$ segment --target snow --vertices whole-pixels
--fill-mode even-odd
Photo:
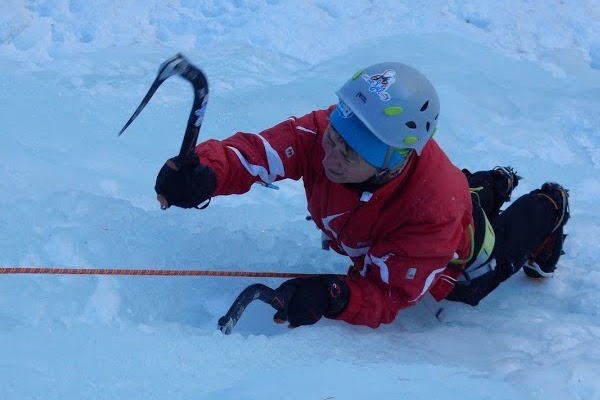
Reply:
[[[205,211],[160,210],[153,189],[156,173],[164,161],[178,151],[193,97],[189,84],[175,77],[163,85],[141,115],[121,138],[115,135],[143,97],[161,62],[180,51],[208,73],[211,95],[201,138],[224,138],[238,130],[258,131],[292,115],[300,115],[336,101],[333,93],[357,68],[393,58],[421,69],[437,86],[443,104],[437,138],[456,165],[474,170],[512,164],[524,178],[513,196],[524,194],[551,179],[571,189],[571,219],[566,229],[569,236],[555,277],[538,285],[518,273],[476,307],[444,302],[449,314],[440,324],[422,304],[400,314],[394,323],[375,330],[324,319],[315,326],[289,330],[270,321],[274,311],[264,304],[252,304],[229,337],[216,330],[217,321],[243,287],[256,282],[277,286],[281,279],[35,275],[1,275],[0,280],[0,399],[213,399],[525,399],[600,399],[600,242],[600,6],[597,1],[545,1],[469,2],[426,0],[413,4],[384,0],[378,2],[247,0],[158,1],[3,0],[0,4],[0,240],[0,266],[45,266],[147,269],[151,268],[336,273],[346,271],[348,260],[320,249],[320,234],[306,218],[304,190],[299,182],[280,182],[278,191],[256,186],[247,195],[216,198]]]

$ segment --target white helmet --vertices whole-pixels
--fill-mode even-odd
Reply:
[[[330,122],[351,147],[367,161],[378,168],[390,169],[404,161],[410,149],[414,149],[419,156],[428,140],[435,134],[440,106],[438,95],[430,81],[416,69],[401,63],[393,62],[386,62],[376,64],[355,73],[336,93],[340,101],[330,117]]]

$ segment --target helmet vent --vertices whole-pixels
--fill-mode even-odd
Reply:
[[[430,121],[426,122],[426,131],[429,132],[430,128],[430,122],[428,122]]]
[[[421,112],[425,111],[428,107],[429,103],[429,101],[426,101],[422,106],[420,110]]]
[[[436,114],[435,118],[433,118],[437,121],[439,114]]]
[[[416,129],[417,127],[416,123],[413,121],[409,121],[408,123],[407,121],[405,125],[409,128],[412,129]]]

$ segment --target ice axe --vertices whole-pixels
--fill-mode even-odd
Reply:
[[[182,161],[194,151],[206,110],[208,99],[208,83],[205,74],[198,68],[189,62],[182,54],[178,53],[161,64],[158,71],[157,76],[138,107],[130,118],[117,135],[120,136],[142,111],[162,83],[172,76],[178,75],[191,83],[194,90],[194,98],[192,108],[189,115],[185,133],[177,159]],[[162,209],[166,209],[166,206],[161,206]]]
[[[260,300],[268,304],[272,303],[275,297],[275,291],[266,285],[256,283],[247,287],[239,294],[225,315],[218,320],[218,326],[221,331],[222,332],[227,335],[231,333],[234,327],[245,310],[250,303],[255,300]]]
[[[255,300],[260,300],[270,305],[276,310],[286,309],[293,296],[296,289],[292,286],[287,286],[282,289],[275,290],[263,284],[252,284],[244,289],[235,300],[225,315],[219,319],[218,324],[219,329],[226,335],[230,334],[236,324],[248,305]]]

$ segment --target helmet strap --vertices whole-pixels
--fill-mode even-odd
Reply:
[[[401,174],[412,155],[413,151],[411,151],[403,162],[392,168],[379,168],[376,173],[364,182],[356,183],[346,183],[344,186],[359,193],[361,193],[365,191],[372,192],[395,177]]]
[[[383,164],[381,168],[381,171],[386,171],[388,170],[388,166],[396,149],[394,147],[390,146],[388,146],[388,150]]]
[[[390,146],[389,150],[383,165],[378,171],[370,180],[377,182],[381,184],[386,182],[390,179],[400,174],[408,162],[412,155],[413,151],[411,151],[407,154],[405,159],[398,165],[388,169],[389,162],[390,164],[391,157],[396,149]]]

